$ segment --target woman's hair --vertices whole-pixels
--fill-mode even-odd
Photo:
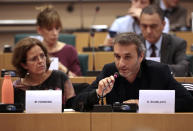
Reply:
[[[13,65],[16,69],[19,76],[19,77],[24,78],[26,74],[28,71],[21,66],[22,62],[24,64],[26,64],[27,54],[28,51],[33,47],[37,45],[43,50],[44,54],[46,57],[46,66],[47,70],[49,69],[50,65],[50,59],[49,59],[47,50],[40,41],[34,38],[27,37],[29,38],[25,38],[21,40],[17,43],[16,42],[16,46],[15,46],[12,58],[12,63]]]
[[[62,25],[60,17],[57,11],[53,9],[54,8],[47,6],[49,7],[47,7],[40,12],[37,17],[37,25],[44,28],[48,28],[47,29],[54,26],[60,28],[62,28]]]

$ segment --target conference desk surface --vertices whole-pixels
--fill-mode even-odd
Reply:
[[[164,114],[149,114],[127,113],[94,113],[86,112],[88,113],[72,112],[66,112],[64,113],[39,113],[35,114],[17,113],[0,113],[0,129],[3,131],[54,131],[52,130],[59,131],[193,131],[193,113],[186,113]]]

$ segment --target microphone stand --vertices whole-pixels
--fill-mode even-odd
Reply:
[[[82,0],[80,0],[80,21],[81,23],[80,27],[81,25],[80,29],[83,30],[84,30],[84,20],[83,11]]]
[[[94,39],[95,29],[93,29],[92,26],[90,30],[90,34],[88,36],[88,47],[83,47],[83,51],[87,52],[88,50],[89,52],[95,50],[93,51],[97,51],[99,50],[95,47],[94,46]],[[91,26],[93,25],[95,24],[97,13],[98,13],[100,9],[98,5],[95,10],[95,11],[92,22]],[[90,41],[92,41],[92,46],[91,48]]]
[[[98,76],[99,75],[101,71],[97,70],[96,71],[95,64],[95,54],[96,48],[94,46],[94,41],[95,29],[91,29],[90,34],[91,38],[91,42],[92,46],[88,48],[90,48],[92,52],[92,59],[93,57],[92,61],[93,65],[92,66],[92,71],[87,71],[86,75],[89,76]]]
[[[93,105],[92,113],[93,112],[112,112],[113,110],[112,106],[110,105],[104,105],[104,92],[106,89],[105,87],[102,92],[102,96],[100,97],[101,103],[102,104],[97,104]]]
[[[91,29],[90,36],[91,34],[91,39],[92,43],[91,41],[92,45],[92,50],[93,64],[93,71],[95,71],[95,54],[94,41],[94,36],[95,34],[94,29]]]
[[[94,45],[94,39],[95,33],[95,29],[91,27],[90,32],[90,34],[88,40],[88,47],[83,48],[83,51],[92,51],[92,56],[93,60],[92,63],[93,61],[92,71],[87,71],[86,75],[89,76],[98,76],[100,72],[101,71],[96,71],[95,64],[95,51],[97,51],[97,49]],[[96,20],[96,16],[100,8],[97,6],[95,12],[94,16],[93,17],[92,25],[94,25],[94,24]],[[92,45],[90,45],[91,42]]]

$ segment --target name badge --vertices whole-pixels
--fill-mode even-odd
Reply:
[[[62,91],[60,90],[27,90],[26,93],[26,105],[25,103],[26,109],[26,113],[58,113],[62,112]]]
[[[50,59],[51,63],[49,69],[50,70],[58,70],[59,68],[59,61],[58,57],[51,57]]]
[[[175,113],[175,90],[140,90],[139,93],[139,113]]]

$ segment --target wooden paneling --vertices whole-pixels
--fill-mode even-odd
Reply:
[[[88,66],[88,70],[92,71],[93,69],[93,63],[95,63],[95,70],[102,70],[103,66],[106,64],[110,63],[114,61],[114,57],[113,52],[96,52],[95,51],[94,56],[93,58],[93,53],[91,52],[86,52],[82,54],[88,54],[89,56]],[[94,57],[94,62],[93,60]]]
[[[187,54],[193,54],[193,51],[191,51],[191,46],[193,46],[193,33],[191,32],[178,32],[174,33],[177,34],[175,35],[181,38],[182,38],[187,41],[186,55]]]
[[[66,113],[50,114],[46,113],[32,114],[19,113],[17,114],[0,114],[0,126],[2,131],[90,131],[90,113],[82,113],[74,112],[72,113]]]

